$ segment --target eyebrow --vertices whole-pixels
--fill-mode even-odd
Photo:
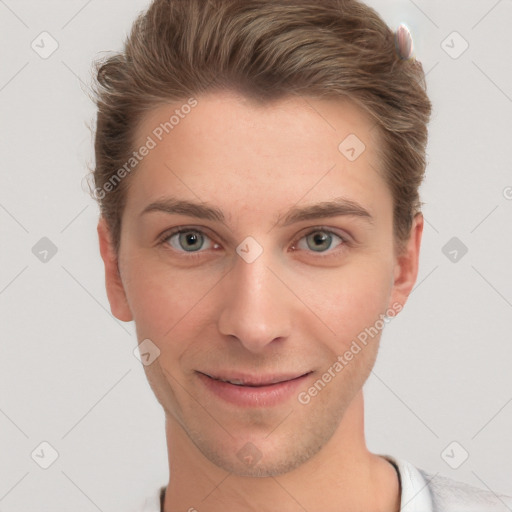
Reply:
[[[361,217],[373,224],[373,218],[369,211],[359,204],[351,200],[340,197],[330,201],[315,204],[303,207],[294,207],[288,211],[284,217],[279,216],[277,223],[283,226],[287,226],[294,223],[326,217],[345,216]]]
[[[369,211],[356,202],[341,197],[333,200],[319,203],[302,207],[293,206],[285,215],[280,215],[277,220],[276,225],[286,226],[303,221],[312,220],[326,217],[345,216],[359,217],[364,219],[373,225],[373,218]],[[140,215],[155,211],[171,214],[178,214],[185,215],[201,219],[215,221],[226,224],[226,217],[220,209],[208,205],[204,203],[198,203],[186,200],[180,200],[172,197],[168,197],[153,202],[144,208]]]
[[[225,223],[225,217],[222,211],[216,208],[207,205],[203,203],[197,203],[185,200],[181,200],[170,197],[158,200],[146,206],[139,216],[141,216],[147,213],[157,211],[172,214],[179,214],[194,217],[201,219],[222,222],[220,223]]]

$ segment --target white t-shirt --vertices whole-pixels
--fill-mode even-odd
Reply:
[[[400,512],[512,512],[512,497],[495,493],[489,490],[485,490],[439,475],[434,475],[414,466],[406,461],[389,455],[380,455],[392,463],[397,470],[401,487],[401,505]],[[165,487],[161,487],[143,503],[137,508],[133,509],[133,512],[161,512],[161,498]]]

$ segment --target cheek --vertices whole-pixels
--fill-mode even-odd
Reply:
[[[386,312],[391,291],[391,281],[392,271],[391,266],[382,261],[369,262],[358,265],[349,265],[329,273],[317,274],[315,279],[303,284],[302,289],[307,291],[304,301],[327,326],[333,331],[335,348],[339,352],[363,331],[374,324],[379,317]]]
[[[160,263],[140,260],[139,264],[133,259],[126,266],[123,275],[123,282],[128,302],[133,315],[137,331],[142,337],[158,340],[163,340],[171,337],[183,329],[186,324],[189,329],[194,326],[199,326],[205,314],[203,310],[209,292],[213,290],[222,275],[217,273],[198,273],[193,270],[173,269]]]

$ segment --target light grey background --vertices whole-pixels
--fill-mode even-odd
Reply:
[[[83,180],[93,163],[92,140],[88,126],[93,124],[94,108],[84,91],[90,82],[91,61],[106,51],[119,50],[136,14],[147,6],[146,0],[0,0],[0,156],[0,337],[0,511],[121,511],[168,481],[163,414],[132,351],[137,346],[133,325],[120,322],[110,315],[96,233],[98,208],[88,195]],[[369,1],[394,29],[403,21],[413,32],[416,56],[423,63],[434,108],[429,141],[427,179],[422,189],[426,221],[419,279],[404,311],[385,330],[376,368],[365,386],[367,446],[374,452],[399,456],[425,469],[498,492],[512,494],[512,344],[510,330],[512,318],[512,142],[512,0]],[[44,264],[31,250],[45,236],[57,246],[57,253]],[[469,249],[454,263],[441,250],[455,236]],[[45,60],[30,47],[33,41],[48,51],[51,41],[39,35],[46,30],[60,47]],[[48,442],[60,455],[47,470],[39,466],[51,452],[42,442]],[[456,59],[463,37],[470,47]],[[470,456],[458,469],[451,469],[463,459],[464,449]]]

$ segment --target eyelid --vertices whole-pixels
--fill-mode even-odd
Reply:
[[[351,236],[347,232],[343,230],[322,225],[317,226],[312,226],[305,228],[302,232],[303,234],[299,237],[301,238],[310,234],[317,232],[325,232],[336,235],[341,238],[344,242],[348,242],[352,240]]]

